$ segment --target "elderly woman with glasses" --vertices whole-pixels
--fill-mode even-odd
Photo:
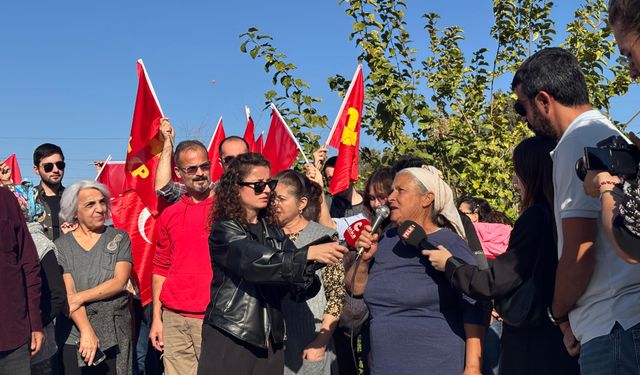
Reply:
[[[211,286],[211,300],[207,308],[203,326],[201,356],[198,369],[198,374],[272,374],[282,375],[284,367],[283,342],[285,338],[285,329],[281,309],[281,299],[291,292],[299,299],[310,298],[319,291],[319,281],[315,273],[321,264],[337,264],[347,250],[336,242],[315,245],[311,244],[298,248],[276,225],[271,199],[278,180],[270,179],[270,163],[259,154],[250,153],[237,156],[232,160],[216,186],[211,233],[209,240],[210,253],[214,277]]]
[[[58,252],[58,261],[62,269],[68,300],[71,324],[60,324],[57,329],[64,339],[63,360],[64,374],[79,374],[88,372],[99,374],[131,374],[132,363],[131,330],[131,318],[128,307],[128,295],[125,288],[131,273],[132,265],[131,244],[126,232],[104,225],[110,211],[108,188],[102,184],[87,180],[82,180],[68,187],[62,195],[60,221],[78,224],[74,231],[65,234],[55,241]]]
[[[345,278],[348,287],[356,294],[363,294],[370,312],[371,374],[415,374],[419,373],[444,374],[480,374],[483,312],[480,306],[451,287],[443,275],[432,267],[427,259],[420,251],[423,245],[416,247],[402,241],[399,228],[394,226],[382,234],[372,233],[369,226],[362,233],[356,246],[365,250],[361,259],[349,268]],[[431,167],[402,169],[395,177],[388,201],[391,222],[399,226],[412,222],[427,234],[429,245],[433,246],[444,245],[459,257],[470,263],[475,263],[473,255],[464,240],[465,233],[454,203],[452,190],[441,178],[439,171]]]

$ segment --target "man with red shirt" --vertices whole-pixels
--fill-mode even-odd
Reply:
[[[210,164],[205,146],[198,141],[189,140],[179,143],[175,151],[175,173],[182,179],[187,193],[177,202],[163,211],[158,222],[158,239],[153,262],[154,266],[152,283],[153,295],[153,320],[150,330],[150,338],[154,347],[158,350],[164,352],[163,359],[166,375],[181,375],[196,374],[200,352],[202,322],[209,299],[209,290],[212,277],[212,272],[208,245],[209,229],[208,223],[213,199],[210,177]]]

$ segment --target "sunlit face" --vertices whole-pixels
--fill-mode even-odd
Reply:
[[[34,166],[34,170],[40,177],[42,181],[51,186],[55,186],[60,184],[63,178],[64,174],[64,168],[61,170],[58,166],[64,161],[60,154],[54,154],[47,157],[42,158],[38,166]],[[49,172],[45,171],[49,169]]]
[[[394,180],[391,193],[388,198],[388,202],[390,210],[390,220],[399,225],[408,220],[417,221],[424,217],[426,212],[426,217],[430,217],[429,207],[433,201],[434,195],[431,191],[422,196],[413,177],[405,172],[396,176]]]
[[[612,26],[612,30],[621,55],[626,60],[632,79],[638,79],[640,76],[640,35],[637,31],[633,31],[624,32],[618,23]]]
[[[106,198],[104,196],[99,190],[92,188],[87,188],[79,191],[78,196],[77,219],[79,224],[93,230],[104,226],[108,213]]]
[[[377,208],[388,203],[388,195],[384,192],[376,191],[375,186],[370,186],[367,192],[366,200],[367,199],[372,210],[375,212],[376,208]]]
[[[210,164],[206,150],[200,147],[183,150],[180,154],[178,164],[175,168],[176,173],[183,181],[188,192],[197,193],[201,193],[209,190],[211,185],[210,180]]]
[[[255,211],[257,212],[267,207],[271,190],[267,184],[263,192],[257,193],[252,186],[239,186],[239,191],[240,203],[245,209]],[[246,183],[261,182],[266,182],[270,180],[270,168],[262,166],[258,166],[252,168],[248,174],[242,181]]]
[[[298,200],[293,193],[293,187],[289,185],[279,182],[275,189],[274,205],[276,218],[280,226],[284,226],[301,215],[301,211],[307,206],[307,198],[304,197]]]
[[[223,169],[226,170],[228,165],[232,159],[241,154],[249,153],[250,150],[248,150],[246,144],[242,141],[238,139],[231,139],[224,142],[221,147],[220,157],[219,161]]]
[[[537,136],[538,135],[554,139],[557,139],[555,132],[549,119],[545,118],[535,104],[535,100],[530,100],[522,91],[521,85],[518,85],[515,90],[517,97],[517,102],[526,110],[526,114],[525,118],[529,126]]]

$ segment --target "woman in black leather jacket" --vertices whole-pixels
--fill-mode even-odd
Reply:
[[[317,293],[320,285],[314,271],[322,264],[334,264],[340,261],[347,249],[335,242],[307,246],[299,249],[274,225],[271,197],[277,181],[270,179],[270,164],[259,154],[252,153],[236,156],[216,186],[211,234],[209,238],[210,251],[213,273],[210,301],[204,319],[198,374],[282,374],[284,366],[283,342],[285,337],[285,329],[280,307],[282,298],[292,290],[297,298],[309,298]]]

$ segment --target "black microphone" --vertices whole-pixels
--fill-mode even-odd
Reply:
[[[429,242],[427,238],[427,235],[422,227],[413,221],[406,221],[398,228],[398,232],[403,243],[421,250],[424,249],[436,249],[436,247]]]
[[[375,233],[378,229],[384,220],[388,217],[390,213],[390,209],[386,205],[382,205],[378,207],[377,207],[375,211],[376,215],[372,228],[371,233]],[[364,248],[360,247],[358,250],[357,255],[358,259],[361,256],[364,251]]]

